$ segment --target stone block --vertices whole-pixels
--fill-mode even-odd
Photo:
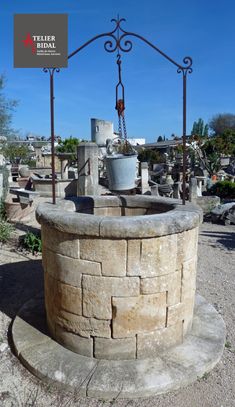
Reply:
[[[119,207],[104,207],[102,208],[94,208],[94,214],[98,216],[98,215],[103,216],[121,216],[121,208]]]
[[[180,270],[170,274],[157,277],[148,278],[140,279],[140,286],[141,294],[153,294],[161,292],[167,292],[167,305],[173,305],[179,303],[181,299],[181,274]]]
[[[139,207],[141,208],[124,208],[125,214],[125,216],[138,216],[145,215],[147,210],[145,209],[147,208],[143,208]]]
[[[177,269],[181,269],[183,262],[189,260],[194,257],[197,253],[198,233],[198,227],[193,229],[177,234]]]
[[[182,322],[184,319],[184,314],[185,308],[183,303],[179,303],[172,306],[169,306],[167,309],[167,327],[173,325],[177,324],[178,322]]]
[[[55,253],[47,249],[47,253],[43,253],[43,257],[46,257],[46,271],[50,274],[55,278],[67,284],[72,285],[76,287],[81,287],[81,280],[82,274],[97,275],[101,275],[101,268],[99,262],[94,262],[77,259],[72,258]]]
[[[197,258],[196,256],[189,260],[183,263],[182,274],[182,285],[181,298],[181,302],[184,302],[191,299],[195,296],[196,284],[196,278]]]
[[[60,283],[58,281],[58,295],[60,298],[60,309],[66,310],[67,311],[78,315],[82,315],[82,292],[81,288],[74,287],[66,284]]]
[[[58,281],[52,277],[49,273],[45,272],[44,271],[44,276],[45,294],[45,298],[47,309],[48,307],[52,309],[53,309],[57,308],[58,302]]]
[[[46,272],[44,272],[44,276],[45,296],[45,305],[47,316],[47,324],[52,335],[54,336],[55,332],[55,317],[59,305],[58,300],[58,283],[51,275]]]
[[[103,320],[92,318],[88,318],[70,313],[66,311],[60,311],[55,319],[56,323],[67,331],[78,334],[83,337],[97,336],[100,337],[110,338],[111,336],[110,320]]]
[[[140,292],[140,285],[138,277],[125,277],[121,278],[113,277],[99,277],[83,276],[82,282],[83,294],[83,315],[88,317],[92,317],[100,319],[111,319],[112,317],[111,297],[114,296],[128,297],[131,296],[138,296]]]
[[[166,328],[162,328],[152,332],[148,333],[138,334],[137,337],[137,358],[140,359],[156,357],[163,351],[171,347],[182,343],[183,339],[183,322],[179,322],[174,325],[170,326]]]
[[[80,239],[80,255],[81,259],[99,262],[101,263],[101,269],[102,275],[107,276],[126,276],[126,258],[127,244],[125,240],[98,239]]]
[[[148,295],[140,295],[139,297],[121,298],[113,297],[112,300],[113,311],[112,328],[112,334],[113,338],[117,338],[132,337],[139,333],[149,332],[165,326],[166,320],[166,293],[158,293],[160,294]]]
[[[136,337],[132,337],[134,338],[112,339],[94,338],[94,354],[95,358],[102,359],[114,360],[129,359],[135,359],[136,355]]]
[[[167,327],[173,325],[177,324],[178,322],[183,321],[184,325],[183,326],[183,332],[184,334],[188,332],[191,328],[194,306],[194,295],[190,298],[189,298],[182,303],[177,304],[172,306],[169,306],[167,312]]]
[[[65,329],[58,325],[56,325],[56,341],[72,351],[87,357],[93,357],[93,339],[91,338],[84,338],[77,334],[74,334],[65,330]]]
[[[170,274],[176,270],[177,239],[177,235],[169,235],[156,238],[146,239],[142,239],[141,262],[141,278],[152,277],[166,274]]]
[[[193,297],[186,300],[185,301],[185,308],[183,324],[183,335],[185,335],[191,331],[193,318],[194,308],[195,299],[195,295],[193,295]]]
[[[61,232],[54,228],[52,228],[45,224],[43,224],[41,229],[43,246],[45,248],[49,248],[53,251],[60,254],[65,255],[69,257],[78,258],[79,256],[79,240],[74,234],[70,234],[65,232]]]
[[[140,239],[132,239],[127,241],[127,275],[130,276],[140,276],[141,274],[141,265],[140,260],[141,254],[142,240]]]

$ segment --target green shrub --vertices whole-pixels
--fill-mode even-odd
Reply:
[[[3,200],[4,199],[0,199],[0,220],[6,220],[6,215],[5,204]]]
[[[9,240],[14,229],[12,225],[5,220],[4,219],[0,219],[0,242],[3,243],[7,242]]]
[[[220,181],[216,183],[209,189],[209,191],[212,195],[216,195],[224,199],[235,199],[235,183],[230,181]]]
[[[23,247],[24,248],[32,253],[32,254],[41,253],[42,249],[42,245],[41,238],[40,234],[38,234],[31,232],[28,231],[21,241],[21,243]]]

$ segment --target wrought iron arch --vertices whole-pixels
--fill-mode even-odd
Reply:
[[[105,51],[112,53],[116,51],[121,51],[126,53],[131,51],[133,47],[133,44],[130,38],[136,38],[142,41],[153,49],[171,63],[177,67],[177,72],[178,74],[182,73],[183,85],[183,163],[183,197],[182,202],[185,206],[186,194],[186,123],[187,81],[187,75],[192,73],[192,59],[189,55],[183,58],[183,64],[180,64],[174,60],[161,50],[158,47],[142,36],[136,33],[127,31],[122,28],[121,24],[127,20],[118,16],[117,19],[113,19],[110,21],[115,23],[115,27],[112,31],[99,34],[87,41],[74,51],[68,55],[68,59],[71,58],[95,41],[102,38],[108,38],[104,43],[104,47]],[[51,122],[52,168],[52,187],[53,203],[55,203],[55,175],[54,152],[54,76],[54,72],[59,72],[60,68],[44,68],[43,72],[49,72],[50,76],[50,100]]]

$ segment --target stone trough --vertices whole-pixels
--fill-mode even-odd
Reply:
[[[113,196],[81,197],[68,200],[61,200],[57,205],[39,204],[37,211],[37,220],[41,223],[43,247],[43,262],[45,285],[45,303],[47,323],[51,338],[63,349],[71,352],[81,365],[102,362],[104,370],[98,376],[92,373],[96,390],[94,394],[91,389],[93,381],[89,379],[85,394],[89,396],[114,397],[121,389],[123,397],[136,397],[149,395],[179,387],[195,379],[213,366],[220,358],[224,342],[224,327],[223,322],[214,309],[209,309],[216,321],[215,327],[219,335],[216,342],[210,331],[206,338],[213,341],[212,351],[208,357],[208,342],[205,346],[207,356],[204,355],[199,337],[205,334],[208,317],[204,315],[206,308],[204,301],[204,311],[199,316],[194,313],[196,280],[198,229],[202,214],[199,208],[191,204],[184,206],[177,200],[143,196]],[[182,360],[189,357],[190,347],[193,354],[193,361],[182,364]],[[140,372],[147,380],[142,379],[142,394],[138,384]],[[151,370],[155,381],[150,384],[147,378]],[[40,364],[37,359],[37,369],[30,369],[41,377],[38,371]],[[169,368],[173,351],[172,377]],[[31,363],[24,356],[24,361],[29,367]],[[128,365],[131,369],[128,378],[126,370]],[[110,382],[107,373],[112,370]],[[12,336],[17,349],[17,339]],[[119,375],[123,368],[126,375]],[[17,326],[15,326],[15,336],[17,336]],[[177,362],[179,371],[177,376]]]

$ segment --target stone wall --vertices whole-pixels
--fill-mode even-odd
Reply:
[[[45,299],[48,325],[52,336],[66,347],[82,355],[102,359],[125,359],[146,358],[155,356],[168,347],[181,343],[185,335],[190,331],[192,322],[196,281],[197,247],[199,217],[194,228],[167,235],[151,237],[127,237],[124,232],[122,237],[93,236],[88,226],[88,236],[81,230],[77,233],[67,232],[58,226],[58,215],[54,214],[57,219],[57,228],[43,221],[40,213],[38,217],[42,224],[43,264],[45,275]],[[131,217],[133,220],[145,218],[147,222],[148,215]],[[122,221],[130,222],[131,216],[123,216]],[[79,216],[87,216],[101,219],[101,216],[77,214]],[[120,218],[111,216],[109,221]],[[146,223],[146,229],[150,226]]]

